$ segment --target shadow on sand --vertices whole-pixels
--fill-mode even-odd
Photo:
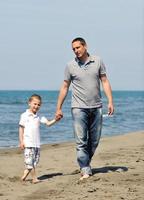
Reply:
[[[123,172],[128,171],[128,168],[123,166],[105,166],[107,167],[97,168],[93,168],[92,171],[93,174],[99,173],[103,173],[116,172]]]
[[[123,172],[128,171],[128,168],[123,166],[107,166],[105,167],[97,168],[93,168],[92,171],[93,174],[102,173],[117,172]],[[79,174],[80,172],[80,170],[76,170],[71,173],[66,174],[60,173],[58,173],[46,174],[38,177],[38,179],[43,181],[44,180],[52,178],[56,176],[60,176],[64,175],[64,176],[68,175],[72,175]]]
[[[105,167],[97,168],[93,168],[92,170],[92,174],[102,173],[117,172],[123,172],[128,171],[128,168],[123,166],[107,166]],[[79,174],[80,173],[80,169],[79,171],[78,169],[74,171],[69,174],[66,175],[72,175]]]
[[[64,174],[62,173],[54,173],[50,174],[46,174],[38,177],[38,179],[42,181],[43,180],[49,179],[54,177],[55,176],[62,176]]]

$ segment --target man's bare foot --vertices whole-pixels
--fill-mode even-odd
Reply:
[[[36,184],[42,181],[38,179],[35,179],[33,180],[32,181],[33,184]]]
[[[83,177],[80,178],[80,182],[81,181],[90,177],[90,175],[89,174],[85,174],[81,176]]]

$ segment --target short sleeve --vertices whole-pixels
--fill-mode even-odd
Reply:
[[[48,120],[47,119],[46,117],[42,116],[40,119],[40,123],[45,124],[46,124]]]
[[[106,68],[104,63],[102,59],[100,59],[100,67],[99,74],[102,75],[106,75]]]
[[[25,124],[26,120],[24,115],[23,113],[20,117],[19,125],[25,127]]]
[[[70,67],[66,66],[64,76],[64,80],[71,81],[71,77],[70,73],[69,68]]]

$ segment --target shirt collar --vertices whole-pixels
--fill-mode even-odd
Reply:
[[[88,63],[95,62],[94,58],[88,53],[88,58],[86,62],[84,63],[82,63],[76,56],[75,60],[80,66],[84,65],[85,67]]]
[[[26,111],[26,112],[28,115],[29,116],[37,117],[37,112],[36,114],[32,113],[28,108]]]

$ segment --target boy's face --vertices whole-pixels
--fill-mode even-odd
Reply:
[[[32,113],[36,114],[38,110],[39,110],[41,105],[41,101],[39,99],[35,98],[33,98],[29,103],[29,108]]]

